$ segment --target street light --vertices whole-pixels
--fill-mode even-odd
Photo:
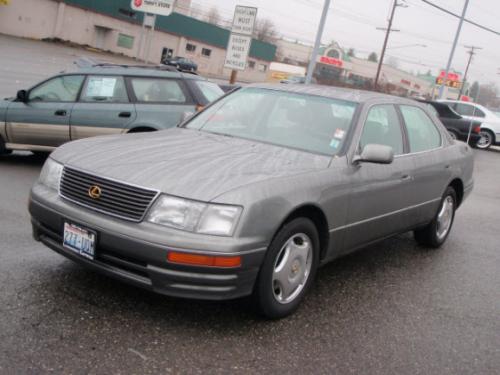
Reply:
[[[403,48],[416,47],[420,47],[425,48],[428,46],[424,44],[411,44],[409,45],[403,45],[399,46],[389,47],[386,49],[396,49]]]

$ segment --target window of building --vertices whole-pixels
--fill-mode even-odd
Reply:
[[[186,98],[178,81],[173,80],[146,78],[132,78],[131,81],[133,90],[138,102],[174,103],[182,103],[186,102]]]
[[[417,107],[409,106],[400,106],[401,111],[404,119],[408,135],[410,146],[410,153],[419,152],[438,148],[441,144],[441,136],[435,125],[424,111]]]
[[[187,43],[186,46],[186,51],[189,52],[194,53],[196,50],[196,45],[189,43]]]
[[[251,69],[255,69],[255,65],[256,65],[255,61],[249,60],[248,63],[248,67]]]
[[[129,100],[123,77],[119,76],[90,76],[87,81],[80,100],[84,102],[128,102]]]
[[[211,55],[212,50],[207,48],[202,48],[202,56],[206,57],[210,57]]]
[[[398,115],[393,105],[379,105],[371,108],[368,114],[363,130],[360,142],[361,149],[363,148],[368,144],[377,144],[389,146],[393,149],[395,155],[399,155],[403,153],[403,137]]]
[[[71,102],[75,101],[85,76],[79,75],[68,75],[54,78],[41,84],[29,92],[29,101],[36,102]]]
[[[121,34],[118,35],[117,46],[120,47],[130,49],[132,49],[134,44],[134,38],[135,37],[124,34],[119,33]]]
[[[266,72],[267,70],[267,65],[263,64],[259,64],[258,67],[258,71],[261,72]]]
[[[127,9],[121,8],[119,8],[119,12],[120,14],[130,18],[136,18],[136,12]]]

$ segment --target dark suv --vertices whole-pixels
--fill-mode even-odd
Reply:
[[[103,64],[68,73],[64,73],[50,78],[27,90],[19,91],[16,98],[0,101],[0,154],[13,150],[50,151],[68,141],[99,135],[159,130],[174,127],[186,117],[224,94],[218,85],[194,74],[182,73],[167,67],[120,66],[107,64]]]

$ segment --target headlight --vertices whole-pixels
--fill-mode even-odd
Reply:
[[[63,165],[55,161],[49,157],[46,161],[44,165],[40,174],[39,181],[42,184],[50,188],[55,190],[59,190],[59,186],[62,173],[63,169]]]
[[[225,236],[232,236],[242,210],[242,207],[199,202],[166,195],[162,195],[153,206],[148,214],[147,221],[157,224],[197,233]]]

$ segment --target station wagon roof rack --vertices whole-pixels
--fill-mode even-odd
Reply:
[[[173,66],[165,65],[161,64],[161,65],[132,64],[124,64],[104,62],[100,62],[88,57],[83,57],[78,59],[74,63],[80,68],[97,68],[99,67],[104,68],[108,67],[109,68],[127,68],[150,69],[163,71],[178,72],[187,73],[195,75],[199,75],[195,72],[182,70],[177,68]]]

